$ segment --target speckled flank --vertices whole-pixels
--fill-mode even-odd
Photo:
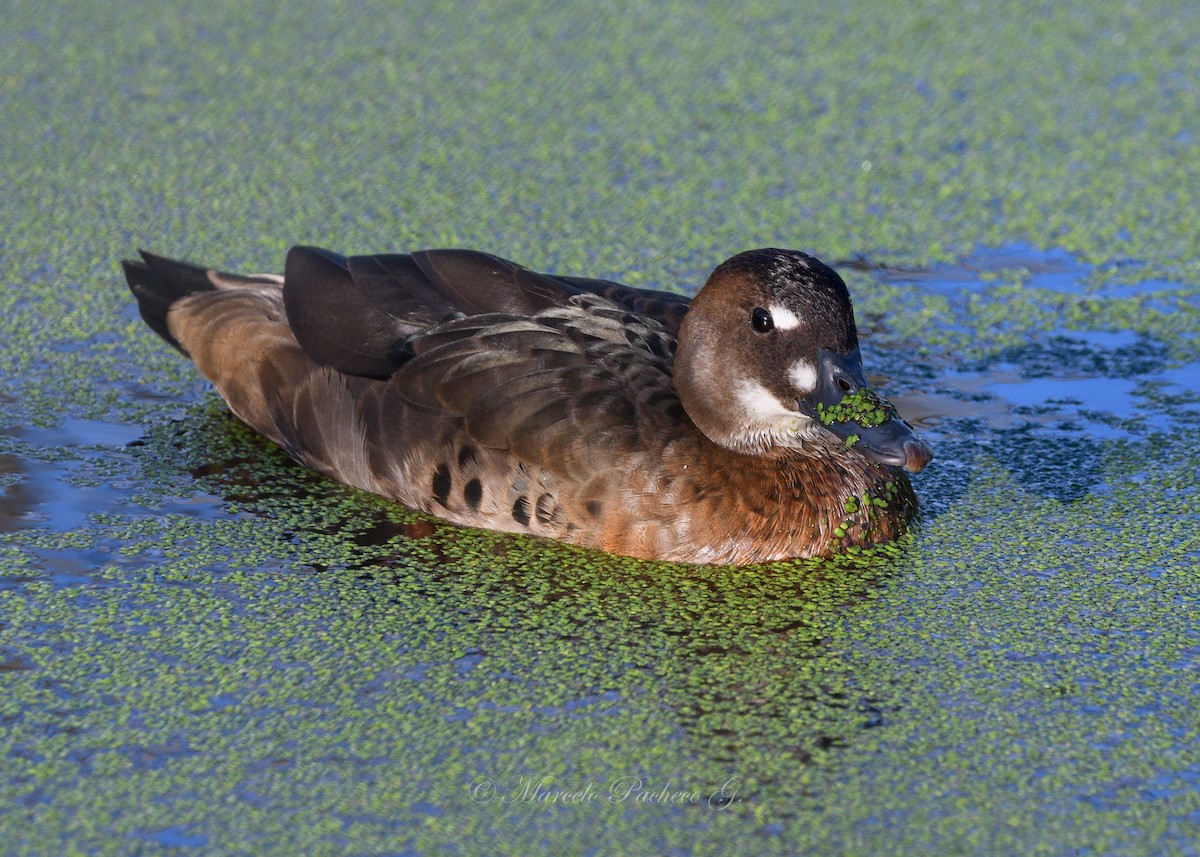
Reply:
[[[530,503],[528,498],[523,495],[519,495],[513,504],[512,511],[512,516],[515,521],[522,526],[528,526],[531,519]]]
[[[432,499],[444,509],[450,508],[450,495],[453,488],[453,481],[448,466],[444,463],[437,466],[434,472],[432,483]]]
[[[0,444],[0,843],[18,854],[743,854],[1194,855],[1200,836],[1200,655],[1198,390],[1161,379],[1197,361],[1200,299],[1195,232],[1200,190],[1200,6],[1187,3],[661,3],[613,6],[490,0],[453,5],[50,2],[9,4],[0,34],[1,163]],[[660,566],[444,525],[310,474],[229,417],[204,382],[136,318],[114,262],[144,245],[271,271],[292,239],[346,247],[484,246],[540,269],[591,271],[637,285],[693,288],[717,260],[749,244],[781,244],[863,264],[846,274],[881,389],[900,405],[935,392],[964,410],[936,428],[937,463],[915,479],[926,508],[917,534],[878,556],[735,570]],[[966,375],[1106,379],[1130,387],[1128,415],[1054,415],[1055,404],[1008,409],[997,426],[995,399],[943,389]],[[598,795],[579,804],[519,799],[521,783],[546,777],[550,788]],[[542,488],[528,483],[490,502],[532,522]],[[448,448],[449,501],[466,504],[471,454]],[[1072,345],[1062,335],[1130,334],[1116,346]],[[698,806],[649,797],[659,788],[699,793]],[[731,802],[706,803],[730,778]]]
[[[479,478],[473,478],[464,486],[463,493],[464,498],[469,508],[473,511],[478,511],[481,506],[483,495],[483,487]]]

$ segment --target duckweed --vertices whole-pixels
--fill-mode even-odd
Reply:
[[[818,416],[823,424],[830,425],[838,423],[851,422],[866,428],[878,426],[895,414],[895,409],[890,403],[883,399],[871,388],[864,386],[843,397],[837,404],[827,407],[821,402],[817,403]],[[848,437],[846,441],[847,446],[852,446],[853,442]],[[857,435],[851,435],[855,443],[859,439]]]
[[[1177,3],[957,4],[654,4],[614,6],[486,0],[460,6],[261,4],[50,1],[7,9],[0,53],[1,142],[6,288],[0,289],[0,746],[0,841],[19,854],[240,853],[739,853],[1192,854],[1200,837],[1197,528],[1200,512],[1194,398],[1151,389],[1154,373],[1194,362],[1200,337],[1200,280],[1196,266],[1200,7]],[[854,294],[870,371],[887,374],[889,395],[938,392],[939,376],[964,367],[1043,378],[1066,364],[1029,355],[1057,331],[1136,331],[1131,359],[1091,346],[1095,365],[1070,373],[1137,380],[1124,435],[1089,435],[1081,419],[999,424],[980,408],[931,429],[937,460],[914,480],[925,511],[914,534],[837,560],[734,570],[662,566],[447,526],[312,476],[228,416],[195,370],[143,326],[114,265],[139,245],[241,270],[278,270],[288,244],[300,240],[356,252],[449,245],[485,248],[537,268],[694,292],[715,262],[758,242],[805,248],[839,268]],[[472,797],[480,776],[502,785],[530,776],[600,797],[579,806]],[[644,787],[715,794],[736,777],[735,797],[719,806],[607,800],[611,786],[631,777]],[[893,493],[847,503],[843,531]]]

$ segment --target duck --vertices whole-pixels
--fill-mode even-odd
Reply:
[[[929,447],[865,378],[850,292],[837,272],[806,252],[773,248],[744,251],[718,265],[694,298],[591,278],[539,273],[494,255],[463,248],[348,256],[310,245],[289,249],[282,274],[233,274],[143,251],[121,264],[145,324],[195,364],[238,418],[302,463],[328,477],[462,526],[541,537],[639,559],[686,563],[744,565],[862,551],[901,537],[912,525],[918,504],[908,473],[919,473],[933,457]]]

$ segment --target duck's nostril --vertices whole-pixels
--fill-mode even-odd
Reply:
[[[852,386],[850,382],[844,378],[838,377],[835,382],[838,388],[844,393],[848,393],[852,390]]]

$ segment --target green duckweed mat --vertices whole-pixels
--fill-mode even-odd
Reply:
[[[1195,224],[1200,204],[1200,9],[1176,3],[550,3],[86,3],[9,4],[0,33],[0,245],[6,279],[0,300],[0,851],[16,854],[1196,854],[1200,848],[1200,455],[1200,275]],[[349,252],[469,245],[545,269],[693,293],[720,260],[750,246],[795,246],[840,267],[854,293],[872,382],[921,424],[938,458],[914,483],[925,505],[918,533],[873,556],[732,570],[643,563],[445,525],[306,473],[230,418],[206,384],[139,321],[116,264],[140,247],[237,270],[278,270],[290,243],[318,243]]]

